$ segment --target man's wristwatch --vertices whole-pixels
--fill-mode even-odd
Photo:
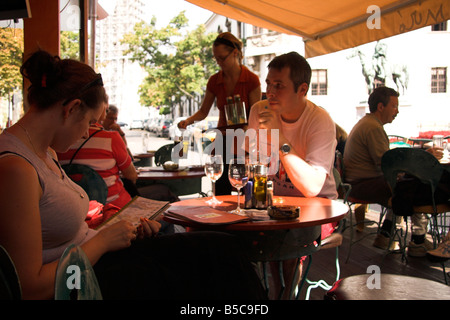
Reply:
[[[280,151],[281,151],[283,155],[285,155],[289,154],[289,153],[291,150],[291,148],[289,144],[284,144],[280,147]]]

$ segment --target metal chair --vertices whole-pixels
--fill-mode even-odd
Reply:
[[[336,258],[335,257],[336,273],[336,277],[335,281],[338,281],[340,277],[339,248],[343,241],[343,237],[342,232],[345,226],[346,220],[342,219],[337,229],[330,235],[321,241],[320,246],[320,250],[330,249],[335,248]],[[345,203],[346,203],[348,195],[351,189],[351,185],[347,184],[343,182],[337,169],[335,167],[333,171],[338,194],[340,199]],[[305,280],[309,285],[306,292],[305,299],[309,300],[310,293],[312,289],[320,287],[325,290],[330,290],[332,286],[328,284],[325,280],[321,279],[317,281],[312,281],[307,278]],[[310,264],[308,264],[308,269],[311,264],[312,256],[313,255],[309,255]],[[304,274],[307,275],[309,270]]]
[[[371,202],[360,199],[350,196],[351,184],[345,182],[345,169],[344,165],[343,156],[341,152],[336,149],[335,158],[335,162],[334,166],[339,174],[343,184],[344,184],[345,188],[348,188],[348,192],[346,197],[343,201],[349,206],[350,214],[348,215],[349,219],[349,223],[348,226],[344,226],[344,232],[348,227],[350,230],[350,239],[349,250],[347,256],[346,263],[349,260],[351,253],[352,246],[365,238],[361,237],[360,239],[356,240],[353,239],[354,231],[354,226],[357,225],[353,223],[353,217],[355,214],[355,210],[353,210],[354,205],[359,205],[370,206]],[[377,224],[379,229],[381,222],[383,218],[386,213],[386,208],[382,206],[379,220]],[[360,223],[366,224],[370,224],[375,222],[369,220],[365,220]],[[365,236],[371,235],[370,233]]]
[[[155,153],[154,158],[155,164],[156,166],[160,166],[164,164],[167,161],[171,161],[172,159],[172,151],[174,147],[174,144],[168,144],[159,148]]]
[[[416,178],[422,183],[430,187],[430,196],[431,204],[427,205],[413,206],[413,213],[424,213],[431,216],[432,220],[432,234],[435,246],[440,240],[440,232],[433,229],[440,227],[438,220],[438,215],[448,212],[450,212],[450,206],[448,203],[444,204],[436,204],[435,197],[435,191],[441,179],[444,169],[437,159],[432,155],[424,150],[414,149],[399,148],[390,150],[383,155],[381,164],[382,170],[392,190],[395,197],[396,187],[399,180],[399,175],[406,174]],[[406,226],[406,231],[404,237],[403,244],[406,245],[406,240],[408,228]],[[444,265],[443,266],[445,280],[447,284],[447,278]]]
[[[22,300],[22,294],[21,287],[18,275],[14,264],[11,258],[6,250],[3,246],[0,246],[0,300]]]
[[[102,296],[96,276],[86,255],[80,247],[73,244],[66,248],[59,261],[57,268],[55,282],[55,300],[102,300]]]
[[[278,268],[277,272],[281,279],[284,279],[283,260],[297,259],[297,264],[295,267],[295,273],[289,281],[291,282],[299,276],[298,272],[301,261],[299,257],[308,256],[319,250],[321,231],[320,225],[316,226],[302,228],[300,232],[293,232],[290,230],[269,230],[264,232],[256,231],[237,231],[229,232],[240,237],[242,245],[247,246],[248,252],[248,256],[250,260],[256,262],[262,277],[263,282],[268,294],[269,290],[269,276],[270,272],[267,269],[267,264],[274,261],[278,262]],[[308,273],[311,260],[309,260],[306,270],[298,286],[298,292],[300,292]],[[282,298],[289,284],[288,285],[281,280],[281,289],[278,293],[278,299]],[[292,286],[288,294],[289,298],[295,298],[295,286]]]
[[[345,220],[341,220],[339,227],[329,236],[322,240],[320,244],[320,250],[323,250],[335,248],[335,252],[336,256],[335,260],[336,272],[336,276],[335,281],[339,281],[340,277],[339,249],[343,241],[342,229],[342,222]],[[306,292],[305,300],[309,300],[311,290],[319,287],[327,291],[331,289],[332,285],[328,284],[325,280],[321,279],[316,281],[312,281],[306,277],[305,280],[309,285]],[[309,263],[305,272],[305,276],[309,273],[309,269],[312,263],[312,255],[308,255]],[[300,292],[298,292],[297,297],[298,298]]]

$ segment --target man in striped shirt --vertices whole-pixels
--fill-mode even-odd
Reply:
[[[97,171],[104,180],[108,188],[107,204],[111,204],[121,208],[132,199],[130,195],[125,189],[124,185],[120,177],[120,173],[125,178],[135,183],[137,178],[137,172],[133,164],[124,142],[118,131],[104,130],[98,123],[91,126],[89,130],[89,136],[96,132],[96,134],[90,138],[78,152],[71,163],[86,165]],[[61,165],[68,164],[73,155],[85,140],[81,139],[76,143],[65,153],[58,153],[58,158]],[[105,111],[99,121],[100,123],[105,116]]]

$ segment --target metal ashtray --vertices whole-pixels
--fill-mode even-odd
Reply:
[[[269,215],[271,219],[278,220],[284,220],[295,219],[299,217],[300,211],[300,207],[294,206],[269,206],[267,210],[268,214]]]
[[[174,171],[178,170],[179,166],[177,163],[171,161],[167,161],[163,164],[163,168],[167,171]]]

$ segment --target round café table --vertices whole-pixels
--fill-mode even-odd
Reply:
[[[139,167],[152,166],[152,160],[156,152],[150,151],[146,153],[137,154],[133,155],[134,161],[135,159],[134,163],[135,167]]]
[[[341,202],[319,197],[308,198],[302,197],[274,196],[274,205],[292,205],[300,207],[300,213],[299,218],[291,220],[276,220],[254,221],[242,222],[235,224],[211,226],[197,223],[193,221],[186,220],[173,217],[164,217],[167,221],[187,227],[203,229],[217,228],[222,230],[233,231],[252,231],[283,230],[311,227],[333,222],[337,222],[344,218],[348,211],[348,207]],[[172,203],[168,211],[175,210],[191,210],[192,207],[197,207],[201,206],[208,207],[206,201],[211,198],[195,198]],[[237,204],[237,196],[234,195],[216,196],[222,203],[214,207],[214,209],[226,211],[230,211],[236,208]],[[240,196],[242,209],[244,197]]]
[[[191,167],[181,168],[180,170],[170,171],[166,170],[162,167],[147,167],[145,168],[141,168],[138,172],[138,180],[144,181],[155,180],[171,180],[184,179],[197,178],[201,178],[205,176],[204,167]]]
[[[163,184],[169,187],[170,190],[177,196],[194,194],[197,193],[202,194],[202,179],[205,175],[203,166],[191,166],[184,168],[180,168],[180,170],[172,171],[168,171],[161,167],[148,167],[140,168],[138,172],[138,176],[136,184],[138,188],[144,188],[147,186],[155,184]]]
[[[233,234],[240,238],[250,259],[255,262],[278,262],[290,259],[295,259],[310,255],[320,249],[321,233],[321,225],[326,223],[337,222],[344,218],[348,211],[348,207],[341,202],[324,198],[284,197],[274,196],[274,205],[294,205],[300,207],[300,214],[298,218],[290,220],[274,220],[270,219],[259,221],[247,221],[229,224],[221,224],[217,225],[200,223],[179,217],[180,213],[190,214],[201,207],[203,212],[204,207],[209,207],[206,201],[211,198],[195,198],[172,203],[167,212],[177,212],[179,216],[165,215],[164,220],[168,222],[186,227],[188,231],[205,230],[221,231]],[[216,196],[222,203],[212,209],[229,212],[237,207],[237,195]],[[244,197],[240,197],[242,201]],[[265,278],[266,273],[264,269]]]
[[[326,294],[326,299],[335,300],[450,300],[450,287],[442,283],[426,279],[404,275],[388,274],[381,274],[377,275],[372,273],[352,276],[338,280]]]

